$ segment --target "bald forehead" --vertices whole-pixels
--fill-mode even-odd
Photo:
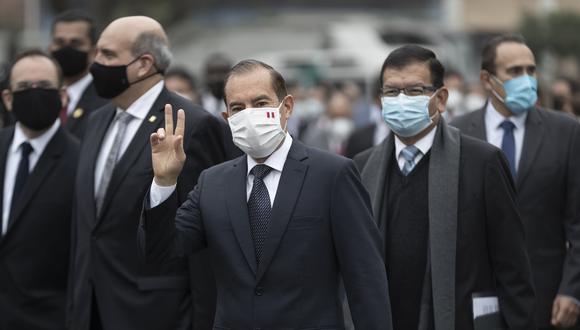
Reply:
[[[498,45],[496,51],[496,57],[495,61],[496,67],[504,67],[514,65],[529,65],[535,63],[535,59],[533,53],[527,45],[521,43],[511,42],[505,42]]]

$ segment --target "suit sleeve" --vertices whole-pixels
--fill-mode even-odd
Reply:
[[[332,231],[336,252],[348,299],[353,321],[356,329],[392,329],[386,270],[382,255],[383,245],[372,215],[369,195],[360,181],[359,174],[351,160],[336,176],[332,189],[331,207]]]
[[[559,294],[566,295],[573,297],[577,300],[580,300],[580,125],[575,124],[571,141],[568,151],[566,199],[566,206],[564,223],[566,238],[569,244],[569,248],[565,259],[563,271],[563,277],[560,284]]]
[[[190,255],[206,246],[205,231],[199,205],[203,181],[203,173],[198,183],[188,195],[186,201],[178,208],[178,200],[177,191],[173,192],[170,197],[158,206],[149,208],[149,193],[145,198],[138,234],[138,241],[142,257],[149,263],[163,263],[175,258],[181,258]]]
[[[500,308],[509,329],[535,329],[534,313],[535,309],[535,296],[531,276],[531,271],[524,238],[524,229],[518,209],[514,184],[510,174],[507,162],[499,149],[486,164],[485,173],[485,197],[487,238],[490,256],[496,279]]]

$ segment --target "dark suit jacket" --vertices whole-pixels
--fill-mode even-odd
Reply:
[[[518,192],[518,201],[525,229],[527,244],[537,296],[537,318],[539,326],[549,326],[553,300],[556,294],[568,295],[580,300],[580,125],[573,119],[561,113],[537,108],[531,110],[528,114],[521,156],[517,171],[516,188]],[[486,141],[486,134],[483,109],[457,118],[452,124],[461,129],[463,133]],[[570,247],[566,248],[569,241]]]
[[[69,258],[70,229],[74,179],[79,150],[78,142],[60,127],[46,147],[30,175],[12,214],[9,227],[5,235],[0,238],[0,329],[5,330],[51,329],[60,330],[65,327],[65,308],[66,288]],[[0,187],[4,187],[4,176],[8,150],[12,141],[14,126],[0,130]],[[0,210],[2,210],[3,188],[0,192]]]
[[[345,157],[352,158],[359,153],[374,146],[374,136],[376,128],[376,124],[373,123],[356,129],[350,136],[347,141],[345,151]]]
[[[100,109],[93,114],[83,142],[76,181],[76,207],[74,213],[74,252],[70,312],[71,329],[79,330],[88,329],[93,293],[96,299],[103,323],[109,328],[120,329],[192,329],[192,321],[196,330],[211,328],[215,305],[215,285],[210,272],[206,255],[196,255],[189,259],[176,259],[162,265],[150,266],[139,261],[137,248],[136,231],[139,221],[143,199],[151,184],[153,177],[149,136],[164,124],[164,104],[171,103],[175,109],[184,108],[186,117],[186,134],[184,138],[184,146],[187,158],[177,189],[179,200],[184,201],[188,192],[193,188],[202,169],[224,161],[223,138],[221,127],[216,118],[188,101],[164,89],[144,120],[128,148],[116,166],[104,201],[102,215],[96,218],[94,191],[94,169],[102,140],[116,112],[112,103]]]
[[[257,265],[250,230],[246,197],[247,160],[244,156],[209,169],[202,174],[198,184],[174,216],[178,204],[174,194],[162,204],[145,212],[140,228],[140,243],[149,264],[160,262],[174,255],[188,255],[208,245],[218,288],[218,299],[214,329],[344,329],[344,324],[339,285],[342,274],[355,325],[359,329],[391,329],[386,274],[381,256],[382,243],[372,219],[368,196],[360,182],[358,173],[350,160],[308,147],[294,140],[283,169],[272,211],[272,219],[261,262]]]
[[[79,139],[82,140],[85,132],[87,130],[88,120],[92,112],[98,109],[106,104],[108,100],[105,99],[98,96],[93,82],[91,82],[84,91],[75,108],[72,113],[68,117],[64,126],[67,130]]]
[[[498,295],[503,317],[510,329],[530,330],[535,329],[534,316],[534,296],[528,260],[526,253],[522,224],[518,213],[514,188],[505,159],[500,150],[486,143],[461,135],[441,121],[430,153],[429,184],[429,244],[431,269],[433,313],[436,329],[473,330],[472,293],[494,292]],[[386,236],[387,211],[384,207],[387,192],[389,167],[395,154],[394,137],[392,133],[382,143],[355,157],[355,162],[359,168],[365,185],[370,191],[376,218],[382,234]],[[458,155],[447,153],[452,145],[458,146]],[[446,130],[455,131],[453,140],[446,137]],[[457,157],[456,169],[448,160],[452,157]],[[377,182],[374,189],[369,182]]]

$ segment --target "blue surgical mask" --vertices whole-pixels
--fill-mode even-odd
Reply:
[[[425,95],[415,96],[408,96],[401,92],[398,96],[394,97],[385,96],[381,98],[382,106],[382,115],[384,120],[391,130],[397,135],[403,137],[411,137],[418,134],[434,122],[429,115],[428,104],[431,98]]]
[[[496,91],[492,89],[492,91],[497,98],[515,115],[520,115],[532,108],[536,103],[538,97],[537,94],[537,80],[532,76],[525,74],[502,83],[498,78],[492,75],[495,80],[502,84],[506,94],[505,100]]]

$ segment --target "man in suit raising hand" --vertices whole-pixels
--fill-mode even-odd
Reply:
[[[373,222],[369,199],[352,161],[308,147],[293,139],[284,128],[293,108],[293,97],[287,94],[284,80],[280,74],[267,64],[251,59],[236,64],[226,78],[225,89],[227,112],[224,116],[228,120],[235,144],[247,154],[202,172],[197,185],[179,209],[174,189],[186,158],[182,145],[182,136],[187,133],[183,111],[179,110],[174,133],[171,108],[166,107],[166,127],[151,135],[153,169],[155,174],[139,230],[141,247],[149,263],[163,262],[176,256],[187,255],[208,246],[218,289],[218,297],[214,329],[344,329],[340,284],[343,280],[355,326],[359,329],[391,329],[390,311],[386,273],[382,259],[382,244],[376,227]]]

